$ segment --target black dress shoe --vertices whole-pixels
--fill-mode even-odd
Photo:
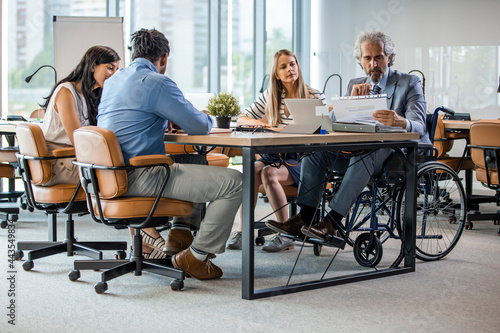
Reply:
[[[303,237],[301,230],[302,227],[307,225],[302,219],[301,215],[297,214],[284,222],[280,222],[272,220],[267,221],[265,224],[273,231],[285,234],[294,236]]]

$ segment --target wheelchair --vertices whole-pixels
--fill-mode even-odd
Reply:
[[[451,252],[459,240],[465,226],[466,214],[466,195],[460,178],[450,166],[436,160],[435,149],[430,146],[419,146],[420,150],[428,152],[416,155],[417,173],[416,195],[417,199],[416,214],[416,258],[425,261],[431,261],[441,259]],[[345,223],[336,225],[338,236],[344,240],[341,249],[346,245],[352,246],[355,259],[363,267],[374,267],[379,264],[383,254],[383,243],[388,239],[404,239],[402,234],[405,208],[405,181],[402,166],[405,161],[403,156],[394,153],[387,159],[380,175],[374,175],[365,190],[360,194],[351,211],[345,218]],[[337,183],[331,186],[332,190],[325,192],[321,205],[321,216],[327,215],[326,204],[334,195],[342,179],[341,175],[331,172],[327,177]],[[331,241],[327,240],[308,239],[313,245],[315,255],[320,255],[322,246],[331,246]],[[428,115],[429,132],[433,134],[438,113],[443,108],[437,108],[434,114]],[[402,259],[401,254],[391,266],[398,266]]]
[[[381,261],[383,254],[383,244],[390,238],[401,242],[401,251],[390,267],[397,267],[403,259],[403,226],[405,207],[405,183],[403,163],[406,163],[404,154],[394,152],[386,161],[380,174],[372,176],[371,180],[365,189],[358,197],[349,214],[345,217],[344,222],[336,225],[338,237],[328,237],[324,240],[312,238],[301,239],[288,236],[287,237],[312,244],[315,256],[319,256],[323,246],[344,249],[346,245],[352,246],[355,259],[362,267],[376,267]],[[416,258],[425,261],[431,261],[441,259],[451,252],[458,242],[463,231],[466,218],[466,195],[460,178],[450,166],[436,160],[436,149],[431,145],[419,145],[420,153],[416,157],[417,170],[416,183]],[[319,220],[328,213],[327,205],[342,182],[342,175],[330,170],[325,176],[325,182],[331,184],[318,204],[320,213]],[[433,134],[438,113],[443,109],[439,108],[434,113],[428,115],[428,132]],[[353,155],[357,153],[361,156],[367,152],[349,152]],[[430,135],[432,143],[434,137]],[[339,238],[343,240],[340,244]]]
[[[444,257],[453,250],[463,232],[466,214],[466,199],[464,190],[460,179],[453,169],[443,163],[435,161],[427,161],[417,165],[417,178],[416,195],[417,199],[416,214],[416,257],[421,260],[426,261],[438,260]],[[376,175],[365,189],[359,196],[351,211],[345,218],[345,223],[336,225],[338,236],[344,240],[343,246],[347,245],[352,246],[355,259],[362,267],[376,267],[382,259],[383,251],[383,243],[390,238],[400,240],[404,239],[403,228],[405,205],[405,180],[400,171],[391,170],[391,162],[381,175]],[[320,256],[322,246],[330,246],[328,237],[325,241],[311,238],[306,241],[313,244],[314,254]],[[326,191],[322,203],[322,215],[326,214],[326,204],[333,195],[335,191]],[[402,259],[401,254],[391,266],[398,266]],[[337,176],[336,181],[341,181],[341,177]],[[332,186],[333,190],[339,186]]]

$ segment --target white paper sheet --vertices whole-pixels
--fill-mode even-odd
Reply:
[[[387,97],[386,93],[381,95],[369,95],[363,96],[341,97],[333,97],[332,100],[333,112],[336,120],[334,121],[348,123],[358,122],[378,124],[373,118],[372,114],[377,110],[387,109]]]

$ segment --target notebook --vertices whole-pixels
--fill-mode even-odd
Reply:
[[[332,129],[332,123],[327,113],[321,115],[317,115],[316,107],[323,106],[323,102],[319,99],[284,99],[285,103],[293,119],[293,124],[286,126],[280,133],[287,133],[310,134],[319,133],[321,129],[331,131]]]

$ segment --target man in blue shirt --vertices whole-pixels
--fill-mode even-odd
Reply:
[[[359,195],[368,183],[372,175],[380,172],[384,162],[391,153],[391,149],[380,149],[365,155],[350,158],[342,153],[316,152],[304,158],[302,162],[301,173],[297,202],[301,207],[300,213],[283,222],[270,221],[266,224],[275,231],[302,237],[307,236],[323,239],[330,235],[332,244],[342,246],[343,239],[336,237],[337,231],[335,226],[339,224],[349,211]],[[373,115],[374,119],[385,125],[401,127],[409,132],[416,132],[420,134],[419,143],[430,143],[426,126],[426,105],[420,81],[417,76],[398,72],[391,69],[396,55],[394,44],[389,36],[380,31],[365,31],[358,36],[354,49],[354,55],[365,72],[365,77],[352,79],[348,85],[348,95],[357,96],[383,93],[387,94],[387,110],[376,110]],[[315,216],[324,189],[317,184],[322,182],[327,169],[345,173],[342,183],[329,204],[331,211],[318,223]],[[311,221],[317,222],[310,227]]]
[[[98,113],[98,126],[110,129],[116,136],[120,144],[126,164],[131,157],[155,154],[165,154],[164,136],[168,121],[174,122],[189,134],[208,134],[212,127],[212,119],[206,114],[197,110],[185,98],[174,82],[165,75],[167,60],[170,50],[168,41],[162,33],[155,30],[141,29],[132,35],[133,61],[128,67],[118,71],[111,81],[107,80],[104,86]],[[203,204],[209,202],[204,219],[200,222],[198,234],[194,239],[187,225],[170,230],[165,249],[170,249],[173,265],[199,280],[218,278],[222,276],[222,270],[210,261],[213,254],[223,252],[233,224],[235,215],[241,203],[242,178],[240,172],[226,168],[189,164],[174,163],[170,168],[171,175],[163,196]],[[128,185],[127,196],[155,196],[166,174],[164,168],[152,167],[145,169],[138,169],[128,173]],[[143,245],[151,251],[162,251],[164,242],[154,228],[143,229]]]

